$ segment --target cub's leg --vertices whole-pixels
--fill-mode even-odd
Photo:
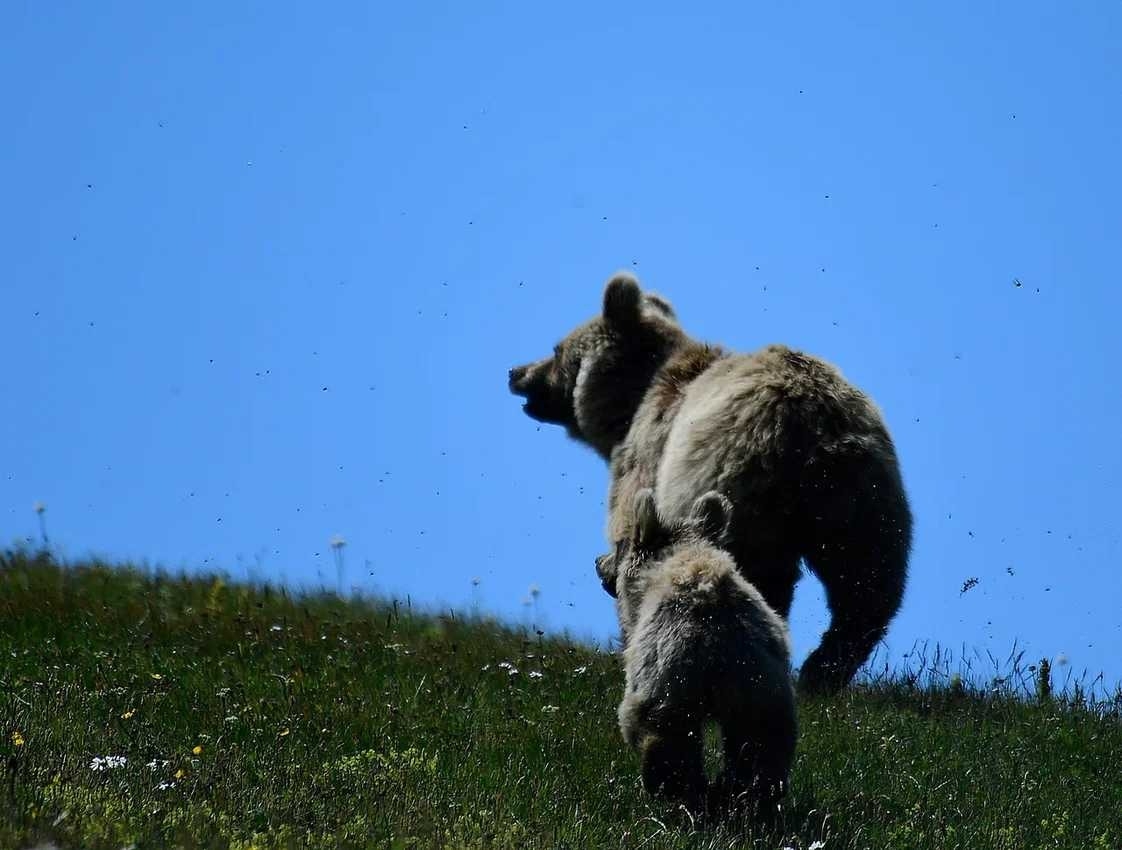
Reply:
[[[761,687],[755,690],[733,711],[724,712],[721,721],[725,764],[723,780],[726,800],[734,806],[754,806],[761,814],[772,810],[789,789],[789,776],[797,739],[797,721],[793,694],[786,671],[782,671],[784,687]]]
[[[625,740],[640,754],[643,786],[652,795],[683,804],[688,808],[700,810],[704,802],[706,779],[704,771],[702,733],[700,720],[686,711],[661,709],[628,694],[619,708],[620,724]]]

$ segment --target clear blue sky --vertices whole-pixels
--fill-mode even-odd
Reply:
[[[505,388],[508,367],[546,354],[556,338],[597,309],[605,277],[624,266],[671,299],[691,333],[744,350],[779,341],[831,359],[879,401],[895,434],[918,524],[909,592],[888,640],[895,654],[924,639],[1005,657],[1016,639],[1033,657],[1067,655],[1073,668],[1121,677],[1119,382],[1122,244],[1122,15],[1117,4],[869,4],[672,4],[195,4],[5,3],[0,34],[4,117],[0,222],[6,379],[0,401],[0,529],[9,541],[38,534],[32,503],[41,499],[51,540],[70,557],[91,553],[185,569],[220,568],[298,583],[335,582],[328,538],[344,535],[348,583],[523,620],[528,585],[538,584],[537,619],[591,637],[615,632],[613,608],[592,573],[602,536],[606,469],[589,451],[525,417]],[[827,621],[817,580],[801,582],[791,623],[800,661]]]

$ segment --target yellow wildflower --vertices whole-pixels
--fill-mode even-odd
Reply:
[[[11,733],[11,741],[15,747],[20,747],[24,746],[26,742],[23,736],[19,730],[17,730]]]
[[[196,756],[202,755],[203,749],[202,745],[197,745],[192,749],[192,753]]]
[[[279,737],[283,737],[287,736],[291,733],[288,727],[285,728],[279,732]]]
[[[135,714],[135,709],[129,709],[121,715],[121,719],[126,720],[132,718]]]

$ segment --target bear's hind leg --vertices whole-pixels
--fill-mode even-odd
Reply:
[[[833,693],[845,687],[885,634],[902,601],[911,541],[912,519],[891,444],[852,440],[835,447],[809,464],[803,484],[804,558],[810,570],[823,582],[832,622],[819,645],[803,665],[799,680],[800,693]]]
[[[907,550],[887,534],[868,547],[839,546],[824,548],[807,560],[823,582],[831,615],[830,624],[820,643],[803,664],[798,683],[800,692],[807,695],[836,693],[847,685],[884,635],[902,600],[905,581]]]

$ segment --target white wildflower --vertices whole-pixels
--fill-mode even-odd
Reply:
[[[809,845],[808,850],[821,850],[826,847],[826,843],[821,840],[816,840]]]
[[[498,662],[496,666],[499,668],[508,670],[513,669],[514,665],[508,661],[501,661],[503,662]]]
[[[144,766],[151,770],[155,770],[168,767],[171,763],[167,760],[158,760],[154,759]]]
[[[559,710],[559,706],[553,705],[543,705],[541,709],[542,713],[555,713]]]
[[[539,679],[543,678],[543,673],[538,671],[532,671],[528,674],[531,679]]]
[[[573,669],[573,673],[577,675],[581,675],[587,672],[588,666],[583,665]]]
[[[283,630],[283,627],[279,624],[273,624],[269,629],[274,632],[279,632]]]
[[[513,677],[513,676],[517,675],[519,671],[515,668],[514,667],[510,667],[507,671],[509,676]]]
[[[157,790],[163,791],[174,787],[175,783],[174,781],[163,781],[156,786]]]
[[[123,756],[118,756],[110,755],[102,757],[94,757],[90,764],[90,769],[96,772],[123,767],[127,764],[127,758]]]
[[[491,666],[489,663],[484,665],[481,669],[481,671],[485,672],[489,670]]]

